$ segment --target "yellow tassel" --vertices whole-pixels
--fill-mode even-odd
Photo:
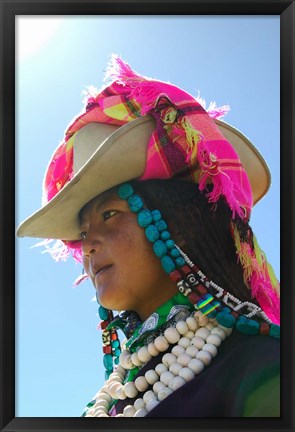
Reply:
[[[279,283],[275,275],[273,268],[269,263],[267,260],[265,252],[261,249],[258,243],[257,238],[253,234],[253,239],[254,249],[257,261],[258,262],[260,267],[264,269],[264,275],[267,271],[272,287],[279,293]]]
[[[181,126],[184,130],[186,134],[186,136],[187,142],[192,153],[191,154],[191,158],[190,156],[191,161],[194,161],[197,155],[198,145],[198,144],[201,140],[201,136],[200,132],[194,129],[189,122],[184,116],[181,122]]]

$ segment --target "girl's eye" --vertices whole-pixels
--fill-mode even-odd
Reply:
[[[85,240],[86,238],[86,232],[81,232],[80,235],[81,240]]]
[[[110,218],[116,214],[118,212],[114,210],[106,210],[108,211],[104,211],[102,215],[103,215],[103,217],[104,221]]]

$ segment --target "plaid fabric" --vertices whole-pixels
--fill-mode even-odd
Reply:
[[[217,201],[220,196],[224,196],[233,212],[233,218],[237,214],[243,218],[249,218],[252,205],[252,196],[251,187],[246,173],[235,151],[231,145],[220,132],[213,119],[196,99],[173,85],[158,81],[146,79],[134,73],[128,66],[119,59],[117,65],[120,69],[114,82],[97,94],[89,95],[85,109],[73,122],[67,129],[64,140],[55,153],[48,167],[44,183],[44,203],[48,202],[73,177],[73,141],[71,137],[81,128],[90,122],[100,122],[119,125],[125,124],[145,114],[153,116],[156,121],[156,128],[150,139],[147,152],[147,160],[146,169],[140,180],[177,178],[198,183],[202,191],[208,179],[212,181],[214,186],[213,191],[208,195],[208,199],[213,202]],[[225,109],[219,111],[215,110],[212,115],[216,118],[224,114]]]
[[[225,198],[232,213],[232,222],[231,233],[237,249],[237,255],[243,267],[245,283],[252,289],[252,293],[268,316],[277,325],[280,319],[279,298],[279,284],[248,223],[253,203],[250,182],[237,154],[231,145],[223,136],[214,122],[214,118],[220,118],[228,111],[228,107],[217,108],[213,104],[207,112],[201,99],[196,99],[177,87],[170,84],[146,78],[137,74],[119,58],[115,57],[107,73],[108,77],[113,79],[112,83],[100,91],[94,91],[88,94],[85,107],[81,114],[75,118],[66,131],[64,139],[55,152],[46,171],[43,187],[43,205],[51,200],[73,177],[73,136],[77,131],[90,122],[101,122],[121,126],[146,114],[152,115],[156,122],[156,127],[148,143],[146,168],[140,180],[176,178],[198,183],[200,191],[204,190],[208,179],[213,185],[212,191],[206,194],[209,202],[215,203],[221,197]],[[76,259],[81,260],[79,245],[64,243],[62,248],[58,245],[52,248],[52,255],[65,260],[71,253]],[[84,274],[76,282],[86,279]]]

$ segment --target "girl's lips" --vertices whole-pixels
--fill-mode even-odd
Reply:
[[[108,265],[104,267],[103,267],[96,272],[95,277],[95,278],[99,276],[109,270],[113,265],[111,264],[109,265]]]

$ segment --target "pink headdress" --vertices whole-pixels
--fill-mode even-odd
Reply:
[[[253,203],[251,187],[248,177],[235,150],[220,132],[213,119],[220,118],[228,112],[229,106],[218,108],[212,103],[207,112],[201,99],[196,99],[182,90],[170,84],[146,78],[137,74],[125,63],[120,58],[113,56],[111,64],[107,72],[107,78],[114,79],[112,83],[100,91],[89,92],[84,110],[67,128],[64,140],[54,154],[46,172],[43,188],[43,204],[51,200],[73,177],[73,150],[71,137],[87,123],[94,122],[113,124],[121,126],[146,114],[153,116],[157,124],[148,144],[146,170],[139,180],[176,178],[197,183],[202,192],[205,188],[208,180],[213,184],[212,191],[206,194],[209,202],[215,203],[223,196],[232,212],[231,232],[236,246],[238,256],[244,271],[244,280],[270,319],[275,323],[279,323],[279,284],[248,223]],[[62,248],[52,248],[53,256],[58,259],[66,259],[71,251],[76,260],[81,260],[80,244],[64,242]]]

